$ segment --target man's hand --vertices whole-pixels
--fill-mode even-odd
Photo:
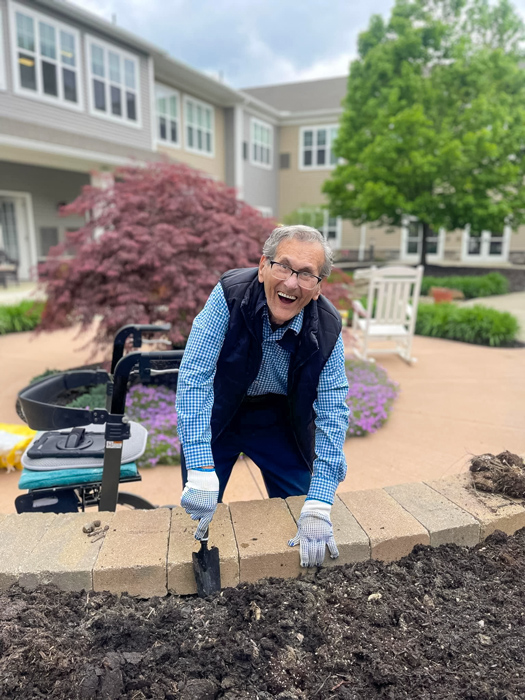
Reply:
[[[195,538],[198,540],[207,539],[207,532],[217,506],[219,491],[219,481],[213,468],[196,468],[187,470],[187,481],[182,494],[181,505],[191,517],[194,520],[200,521],[195,533]]]
[[[328,547],[331,558],[336,558],[340,555],[333,535],[333,528],[330,518],[331,504],[312,499],[305,502],[298,521],[298,531],[296,536],[288,542],[289,547],[300,544],[301,567],[322,566],[324,558],[326,545]]]

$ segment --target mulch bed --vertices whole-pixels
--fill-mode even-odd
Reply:
[[[4,700],[38,698],[74,699],[161,698],[173,700],[256,699],[367,700],[371,698],[408,699],[516,700],[525,696],[525,528],[511,538],[498,531],[471,551],[449,544],[436,549],[420,546],[400,562],[388,564],[373,561],[310,573],[300,580],[270,579],[256,584],[227,589],[207,599],[169,597],[144,600],[107,594],[67,593],[48,586],[28,593],[15,586],[0,595],[0,697]]]

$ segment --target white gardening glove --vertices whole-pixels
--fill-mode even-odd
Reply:
[[[217,507],[219,491],[219,481],[214,469],[208,469],[194,468],[187,471],[187,481],[182,494],[181,501],[181,505],[191,517],[194,520],[200,521],[195,533],[195,538],[198,540],[208,539],[208,529]]]
[[[296,536],[288,542],[289,547],[300,544],[300,558],[302,567],[322,566],[324,559],[326,546],[328,546],[331,558],[336,558],[340,555],[333,535],[333,528],[330,518],[331,504],[311,499],[305,501],[298,522],[298,531]]]

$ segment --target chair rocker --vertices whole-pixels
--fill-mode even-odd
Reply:
[[[397,354],[410,365],[416,361],[412,356],[412,343],[417,315],[417,309],[423,272],[423,265],[416,268],[397,266],[378,268],[374,266],[369,269],[356,271],[354,279],[368,280],[369,284],[366,310],[358,299],[352,302],[353,311],[352,332],[355,343],[353,353],[362,360],[376,361],[368,355],[393,353]],[[380,346],[376,347],[377,342]]]

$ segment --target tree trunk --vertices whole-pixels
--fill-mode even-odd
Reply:
[[[427,263],[427,240],[430,230],[430,225],[426,222],[422,222],[422,230],[421,251],[420,264],[423,265],[424,271],[425,271]]]

